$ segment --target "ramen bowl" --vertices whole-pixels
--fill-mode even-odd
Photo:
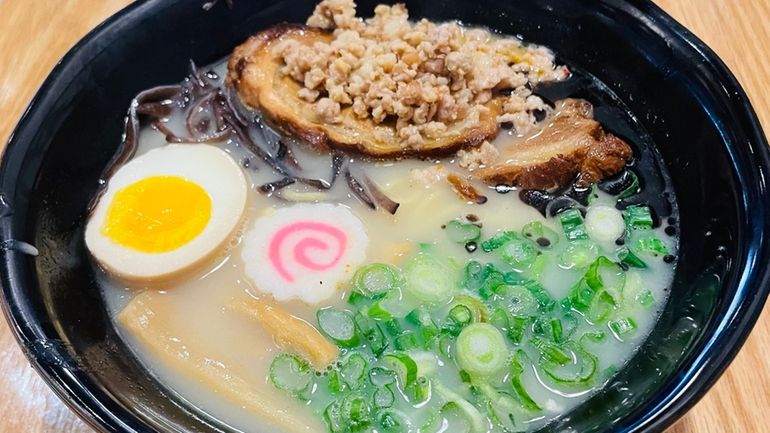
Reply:
[[[582,404],[546,427],[544,431],[623,432],[662,431],[699,400],[725,369],[750,333],[770,289],[770,197],[766,182],[770,175],[768,143],[745,93],[727,68],[703,43],[650,2],[644,0],[580,2],[565,0],[533,0],[510,2],[443,0],[406,2],[412,14],[437,21],[456,20],[485,27],[553,48],[564,63],[576,66],[602,81],[630,110],[664,162],[677,196],[680,237],[679,262],[668,299],[658,323],[642,347],[606,387]],[[277,23],[303,21],[313,10],[315,1],[236,1],[231,9],[224,1],[204,9],[200,0],[137,1],[95,29],[71,50],[44,83],[8,142],[0,170],[0,264],[4,313],[29,360],[55,392],[98,431],[115,432],[234,431],[231,427],[197,410],[148,372],[118,335],[106,309],[84,242],[82,230],[90,201],[100,186],[100,175],[119,145],[127,106],[141,89],[178,81],[186,75],[189,61],[205,65],[223,58],[252,33]],[[375,2],[358,2],[363,15],[369,15]],[[602,121],[612,124],[611,113]]]

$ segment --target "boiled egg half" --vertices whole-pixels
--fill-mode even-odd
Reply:
[[[114,174],[87,224],[85,235],[86,244],[95,259],[105,268],[123,279],[139,281],[166,280],[197,266],[220,251],[240,225],[246,208],[248,185],[240,166],[224,151],[214,146],[191,144],[171,144],[148,152],[131,160]]]

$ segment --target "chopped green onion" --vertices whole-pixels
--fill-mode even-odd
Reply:
[[[572,357],[557,344],[544,340],[538,337],[533,337],[531,340],[533,346],[540,350],[542,356],[550,362],[555,363],[559,365],[563,365],[571,361]]]
[[[407,351],[418,347],[419,345],[417,338],[413,331],[406,331],[394,339],[394,347],[398,350]]]
[[[417,327],[417,333],[424,348],[435,336],[439,334],[440,330],[431,317],[429,312],[421,307],[411,311],[405,318],[406,321]]]
[[[394,337],[401,335],[404,331],[398,319],[394,318],[387,319],[383,323],[385,331],[389,336]]]
[[[350,294],[348,298],[348,304],[358,307],[360,307],[372,301],[371,298],[358,291],[354,290]]]
[[[585,219],[585,227],[592,240],[605,243],[612,242],[620,238],[625,231],[625,225],[622,213],[614,207],[605,205],[595,205],[588,208]]]
[[[641,237],[636,240],[635,247],[636,251],[641,254],[648,254],[654,256],[665,255],[669,254],[669,250],[665,243],[655,236],[655,235],[651,233]]]
[[[498,287],[497,294],[503,298],[507,311],[515,315],[535,315],[540,305],[538,301],[531,291],[525,285],[505,285]]]
[[[287,354],[280,354],[272,360],[269,372],[269,377],[272,384],[278,389],[295,394],[299,393],[307,388],[311,381],[313,376],[310,366],[307,362],[295,355]]]
[[[555,303],[548,292],[537,281],[524,279],[520,278],[516,273],[509,273],[505,275],[505,283],[512,285],[519,285],[525,287],[534,297],[537,301],[541,311],[547,311],[551,310]]]
[[[654,304],[655,303],[655,299],[651,291],[649,290],[645,290],[645,291],[636,296],[636,299],[641,305],[646,307]]]
[[[339,371],[337,369],[329,371],[327,378],[327,388],[331,394],[338,394],[342,392],[346,387],[341,378]]]
[[[639,230],[652,229],[653,225],[653,220],[648,206],[637,205],[639,206],[629,206],[625,212],[625,221],[629,230]]]
[[[588,235],[581,212],[577,209],[573,208],[564,211],[559,214],[560,223],[561,223],[564,234],[569,241],[584,240],[588,240]]]
[[[402,390],[405,390],[415,382],[417,373],[417,365],[413,359],[408,355],[401,353],[392,353],[384,355],[383,359],[383,363],[390,369],[395,372],[399,384]]]
[[[481,230],[479,226],[469,223],[463,223],[456,220],[452,220],[447,223],[445,227],[448,237],[451,241],[456,243],[465,244],[469,242],[478,240],[481,234]]]
[[[377,323],[365,316],[359,311],[353,317],[356,326],[367,342],[370,349],[374,355],[379,356],[387,346],[388,343],[383,332]]]
[[[396,381],[396,375],[394,371],[385,368],[379,367],[373,367],[369,372],[369,377],[370,381],[373,385],[377,387],[381,387],[392,383]]]
[[[420,300],[425,302],[436,303],[444,300],[450,297],[455,291],[455,287],[454,272],[444,262],[440,261],[429,255],[421,254],[412,258],[406,265],[404,271],[406,279],[405,288],[413,295]]]
[[[522,342],[529,319],[525,317],[514,316],[509,319],[509,326],[507,330],[506,334],[511,341],[515,344],[519,344]]]
[[[378,263],[373,263],[362,267],[357,270],[353,277],[353,284],[356,289],[363,294],[368,295],[387,292],[399,286],[400,278],[398,269],[390,265]]]
[[[618,257],[622,263],[627,265],[630,267],[638,268],[642,269],[647,268],[647,264],[643,260],[637,256],[627,247],[622,247],[618,253]]]
[[[517,233],[514,233],[514,235],[510,240],[500,247],[499,251],[503,260],[516,270],[521,272],[528,269],[535,260],[538,254],[535,244]]]
[[[457,339],[456,355],[459,366],[473,376],[483,377],[493,375],[498,372],[504,367],[507,360],[508,353],[503,336],[498,329],[491,325],[484,323],[474,323],[464,328]]]
[[[627,173],[632,179],[631,184],[617,195],[617,199],[624,199],[633,196],[639,192],[640,184],[638,176],[632,171],[628,169]]]
[[[540,412],[542,409],[532,398],[524,386],[521,380],[521,376],[524,371],[521,358],[527,357],[525,353],[520,349],[516,351],[511,359],[511,384],[515,395],[521,405],[530,412]]]
[[[581,239],[569,243],[569,244],[559,255],[560,264],[563,268],[568,269],[576,268],[577,269],[586,269],[600,255],[596,244],[588,240],[579,240]]]
[[[455,433],[460,433],[469,431],[475,433],[482,433],[487,431],[485,418],[476,407],[461,396],[443,386],[440,382],[435,382],[434,387],[435,391],[448,402],[442,408],[441,415],[448,424],[448,428],[440,430]]]
[[[635,322],[632,318],[628,317],[618,319],[609,322],[609,327],[618,339],[622,340],[624,336],[636,330],[637,326]]]
[[[351,389],[356,389],[364,385],[363,379],[366,374],[368,362],[366,360],[363,356],[357,353],[352,353],[346,359],[339,371],[342,381]]]
[[[505,231],[503,232],[499,232],[489,239],[481,243],[482,250],[485,252],[490,252],[495,250],[499,248],[514,238],[518,237],[518,233],[511,231]]]
[[[356,394],[350,394],[344,398],[341,410],[342,417],[350,423],[351,430],[357,431],[366,426],[370,421],[370,408],[366,398],[364,396]]]
[[[540,366],[548,377],[558,384],[574,386],[583,386],[589,384],[594,378],[596,374],[597,364],[597,358],[578,345],[569,342],[564,345],[575,356],[568,356],[569,360],[563,363],[558,362],[554,362],[547,357],[541,357]]]
[[[617,304],[613,297],[606,291],[602,290],[593,299],[587,315],[589,320],[594,323],[598,323],[604,321],[611,315]]]
[[[392,433],[398,433],[410,431],[410,422],[408,417],[403,412],[392,409],[388,409],[379,413],[378,422],[385,432]]]
[[[416,404],[422,403],[430,398],[431,390],[431,383],[428,379],[423,376],[419,376],[411,388],[411,393],[413,399],[411,403]]]
[[[378,408],[389,408],[394,404],[395,400],[395,395],[390,386],[386,385],[377,388],[373,395],[373,405]]]
[[[454,297],[451,306],[462,305],[466,306],[470,310],[472,322],[486,322],[489,318],[489,313],[485,304],[475,297],[467,295],[459,295]]]
[[[336,400],[329,404],[324,411],[323,417],[331,433],[341,433],[349,430],[349,426],[341,411],[341,400]]]
[[[462,327],[469,324],[473,321],[473,316],[470,308],[465,305],[459,304],[451,308],[447,317],[452,320],[456,324]]]
[[[538,247],[547,249],[552,247],[558,243],[559,237],[557,233],[539,221],[534,221],[525,225],[522,229],[521,234],[535,243]]]
[[[393,314],[389,311],[383,305],[383,300],[371,304],[367,310],[367,314],[370,318],[379,320],[383,320],[387,321],[393,318]]]
[[[335,343],[339,346],[347,348],[356,347],[359,343],[359,339],[353,319],[347,312],[337,310],[330,308],[324,308],[317,311],[317,320],[321,331]]]
[[[493,394],[487,395],[488,401],[489,412],[493,421],[504,429],[502,431],[511,432],[516,431],[516,423],[514,414],[518,411],[519,406],[514,398],[504,392],[494,392]]]

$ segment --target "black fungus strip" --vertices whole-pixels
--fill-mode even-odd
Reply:
[[[345,169],[344,174],[347,184],[353,194],[366,205],[373,210],[377,208],[375,203],[361,183],[351,174],[349,169]]]
[[[240,145],[262,159],[269,167],[281,175],[288,176],[290,175],[287,169],[281,163],[271,156],[255,143],[248,131],[246,125],[240,124],[232,112],[223,110],[221,113],[225,122],[235,133],[238,138]]]
[[[380,189],[378,185],[367,176],[363,175],[363,182],[377,206],[385,210],[392,215],[396,213],[401,203],[396,202],[390,198]]]
[[[344,155],[336,152],[332,154],[332,171],[330,183],[333,184],[335,183],[341,172],[344,161]]]
[[[215,116],[212,104],[218,92],[212,91],[205,94],[200,98],[192,102],[186,113],[185,119],[185,123],[187,130],[191,136],[202,133],[207,133],[212,124],[216,124],[216,120],[212,122],[212,116]]]
[[[136,113],[140,115],[146,115],[155,118],[162,118],[167,117],[171,114],[173,110],[173,106],[169,103],[165,102],[148,102],[137,105],[136,109]]]
[[[261,192],[265,194],[271,194],[286,187],[295,183],[295,179],[288,177],[279,180],[264,184],[258,187]]]
[[[293,150],[285,144],[283,140],[277,140],[277,149],[275,157],[278,160],[286,164],[296,170],[302,171],[301,165],[294,155]],[[267,139],[267,135],[263,130],[263,134]]]
[[[189,137],[179,136],[168,128],[164,122],[156,121],[151,125],[166,136],[166,141],[172,143],[208,143],[222,141],[228,137],[232,132],[229,130],[217,131],[211,134],[196,136],[198,137]]]
[[[300,177],[293,177],[297,182],[320,190],[327,190],[331,189],[332,185],[325,180],[321,179],[315,179]]]

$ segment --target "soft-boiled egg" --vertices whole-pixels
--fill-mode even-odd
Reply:
[[[86,244],[95,259],[106,269],[124,279],[141,281],[164,280],[191,269],[219,251],[239,226],[246,208],[248,184],[238,164],[223,150],[209,145],[171,144],[148,152],[130,161],[114,174],[87,224],[85,235]]]

